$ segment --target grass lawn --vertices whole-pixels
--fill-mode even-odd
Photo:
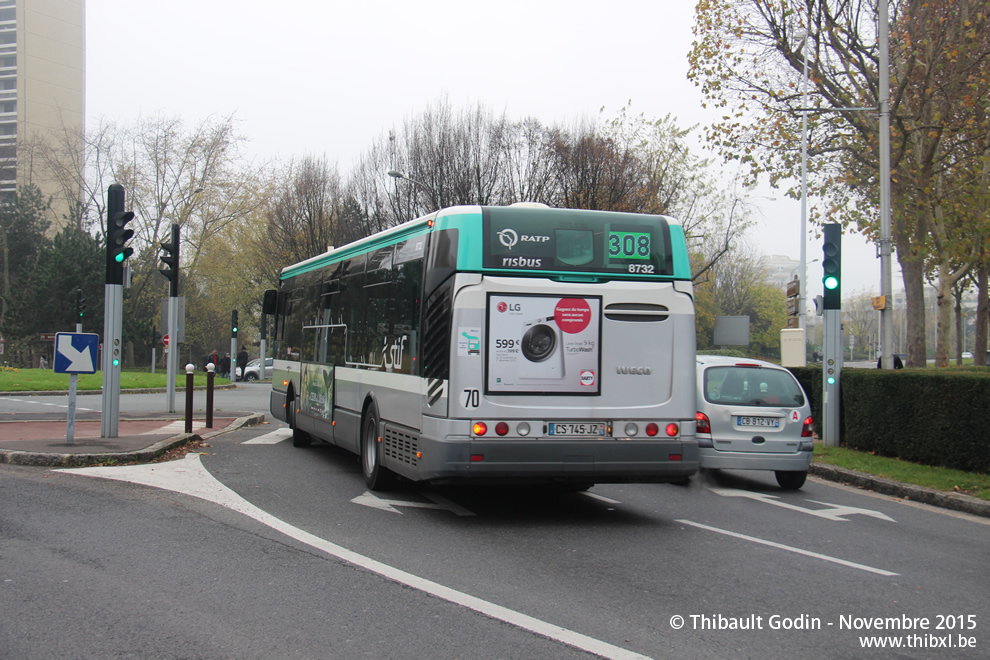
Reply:
[[[947,468],[933,467],[913,463],[894,458],[883,457],[840,447],[827,447],[816,442],[813,461],[853,470],[900,482],[912,484],[940,491],[955,491],[985,500],[990,500],[990,476],[983,474],[966,472]]]
[[[68,391],[70,376],[66,374],[56,374],[51,370],[2,368],[0,372],[0,391],[11,392],[54,391]],[[134,389],[161,388],[167,387],[167,376],[164,369],[153,374],[147,371],[133,370],[122,370],[120,384],[121,390]],[[102,371],[94,374],[78,374],[77,391],[102,390]],[[194,375],[194,386],[205,386],[207,373],[198,370]],[[186,375],[183,371],[176,379],[176,388],[185,389]],[[215,377],[214,385],[224,385],[229,383],[229,379]]]

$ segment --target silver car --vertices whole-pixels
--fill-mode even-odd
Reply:
[[[244,380],[251,381],[271,378],[273,370],[273,358],[270,357],[265,359],[265,371],[263,375],[261,372],[261,362],[260,358],[249,361],[245,368],[245,375]]]
[[[790,491],[801,488],[805,482],[813,451],[812,422],[810,403],[800,384],[788,370],[765,361],[719,356],[698,355],[697,360],[697,434],[701,469],[773,470],[779,486]]]

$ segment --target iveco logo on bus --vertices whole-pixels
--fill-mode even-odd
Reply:
[[[632,366],[617,366],[616,370],[618,374],[631,375],[651,375],[652,371],[650,367]]]
[[[514,230],[510,228],[506,228],[497,233],[500,243],[510,250],[519,242],[528,242],[543,243],[550,240],[550,236],[544,236],[520,235]]]

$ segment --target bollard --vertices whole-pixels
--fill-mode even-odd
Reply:
[[[213,402],[214,388],[215,366],[212,362],[207,364],[207,379],[206,402],[206,419],[205,424],[206,428],[213,429]]]
[[[185,432],[192,433],[194,378],[195,367],[192,363],[186,365],[186,379]]]

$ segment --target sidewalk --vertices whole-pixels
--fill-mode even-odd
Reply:
[[[186,433],[184,417],[177,413],[144,412],[120,414],[116,438],[101,438],[102,425],[99,413],[79,413],[75,421],[72,443],[67,443],[67,422],[65,413],[49,414],[13,414],[0,421],[0,463],[64,467],[92,465],[114,461],[150,461],[171,449],[195,440],[206,439],[243,427],[262,423],[266,417],[261,413],[224,411],[213,418],[213,428],[205,429],[205,416],[201,413],[193,418],[193,433]]]

